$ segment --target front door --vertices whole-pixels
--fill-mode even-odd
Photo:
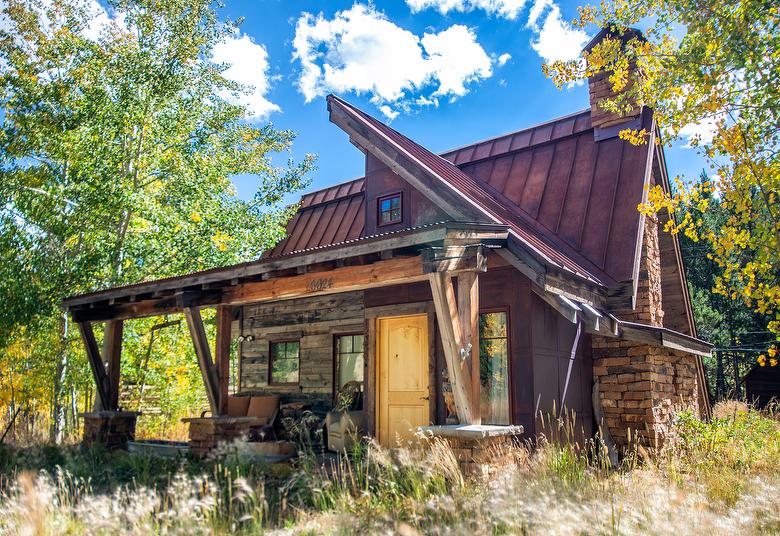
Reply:
[[[377,372],[378,394],[377,405],[378,439],[381,445],[391,447],[396,445],[397,439],[405,440],[412,438],[416,427],[430,424],[429,407],[429,365],[428,316],[423,314],[419,315],[377,319]]]

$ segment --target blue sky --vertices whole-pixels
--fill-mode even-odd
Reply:
[[[369,2],[344,0],[225,0],[220,17],[244,20],[239,32],[214,48],[212,60],[229,66],[224,75],[245,85],[249,90],[243,95],[224,95],[247,105],[254,115],[249,120],[262,124],[270,120],[277,129],[291,129],[298,133],[291,155],[299,161],[307,152],[318,155],[317,170],[312,173],[309,191],[363,175],[364,156],[350,144],[345,134],[328,121],[325,96],[332,91],[436,152],[524,128],[588,107],[587,87],[583,84],[559,90],[542,74],[543,60],[574,59],[597,29],[580,30],[570,24],[579,2],[575,0],[402,0]],[[670,174],[696,178],[705,163],[683,140],[666,150]],[[97,16],[84,33],[97,38],[101,28],[110,18],[102,0],[82,0],[93,7]],[[234,177],[239,197],[250,198],[259,184],[255,176]],[[689,134],[706,134],[706,125],[689,127]],[[278,155],[274,161],[283,164],[289,155]],[[294,203],[300,193],[286,199]]]
[[[549,0],[402,0],[367,3],[344,1],[226,0],[224,15],[234,19],[243,16],[242,32],[267,52],[267,100],[279,109],[263,115],[278,128],[291,129],[298,133],[292,154],[299,159],[304,153],[317,153],[318,161],[309,191],[363,174],[363,156],[336,126],[328,122],[324,93],[333,92],[383,120],[391,119],[391,126],[436,152],[522,128],[588,107],[587,89],[585,85],[559,90],[542,73],[543,56],[564,57],[579,49],[584,36],[567,24],[576,14],[577,2],[555,3]],[[429,52],[425,35],[453,34],[454,58],[443,58],[456,64],[436,70],[428,82],[403,88],[401,97],[394,100],[392,83],[400,84],[393,62],[399,62],[403,73],[408,65],[411,80],[420,60],[406,42],[414,42],[403,31],[414,35],[422,58]],[[343,75],[328,82],[323,75],[317,88],[301,88],[301,80],[305,73],[303,60],[293,57],[304,33],[309,36],[313,63],[323,70],[326,63]],[[682,142],[666,152],[671,175],[697,176],[704,164],[700,156]],[[235,180],[240,197],[250,196],[255,187],[255,178],[239,177]],[[446,85],[435,77],[463,79],[463,90],[434,95]],[[475,45],[483,50],[490,63],[486,70],[483,58],[474,55]],[[414,102],[422,97],[437,104],[418,105]],[[363,67],[372,63],[383,64],[378,70]],[[381,111],[382,105],[390,108],[390,117]],[[468,31],[454,32],[452,27],[464,27]],[[472,76],[462,74],[472,68]]]

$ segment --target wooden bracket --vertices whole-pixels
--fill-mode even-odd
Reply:
[[[213,416],[220,415],[219,379],[211,355],[210,349],[201,315],[199,309],[192,307],[187,307],[183,311],[186,319],[194,346],[209,402],[211,411]]]
[[[99,400],[100,407],[103,411],[109,409],[111,397],[108,375],[97,344],[91,322],[77,322],[78,328],[85,345],[87,356],[96,386],[96,393]]]
[[[476,244],[465,246],[458,246],[436,247],[428,248],[422,251],[423,269],[424,273],[443,272],[449,272],[453,273],[466,271],[483,272],[487,271],[487,259],[488,249],[480,244]]]

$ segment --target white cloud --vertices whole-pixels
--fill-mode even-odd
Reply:
[[[492,15],[497,15],[512,20],[516,19],[525,4],[525,0],[405,0],[412,12],[418,12],[430,8],[437,9],[440,13],[445,14],[451,11],[465,12],[479,9],[483,10]]]
[[[496,61],[499,66],[503,66],[505,64],[512,58],[511,54],[507,53],[503,53],[498,57]]]
[[[562,18],[559,6],[547,0],[537,0],[537,4],[532,7],[528,25],[534,29],[535,39],[531,41],[531,46],[544,61],[548,62],[573,60],[579,57],[582,50],[589,40],[587,33],[582,29],[573,27],[570,23],[565,22]],[[546,10],[546,14],[543,24],[539,28],[538,23]],[[537,8],[538,3],[544,4]]]
[[[700,145],[711,143],[717,131],[717,123],[715,117],[707,117],[697,123],[691,123],[684,126],[679,132],[679,136],[683,138],[686,142],[683,148],[691,148]]]
[[[380,112],[381,112],[391,121],[397,117],[400,113],[399,111],[394,110],[387,105],[383,105],[379,107]]]
[[[474,33],[465,26],[454,25],[439,33],[426,33],[420,37],[396,25],[372,6],[356,4],[351,8],[337,13],[331,20],[305,12],[298,20],[293,45],[294,49],[293,58],[302,65],[297,86],[308,102],[329,92],[368,94],[375,105],[387,105],[388,111],[406,110],[422,93],[426,93],[425,99],[444,96],[455,98],[466,95],[468,83],[490,77],[492,73],[490,58],[479,44]]]
[[[240,35],[230,36],[213,48],[211,60],[215,63],[226,64],[228,68],[222,73],[225,78],[243,85],[246,91],[234,92],[223,91],[222,97],[235,104],[246,106],[251,119],[257,120],[266,118],[272,112],[280,111],[279,107],[267,99],[266,95],[269,89],[269,72],[268,53],[264,46],[256,43],[248,36]]]

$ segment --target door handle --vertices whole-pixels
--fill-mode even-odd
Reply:
[[[426,397],[420,397],[420,400],[429,400],[429,396],[424,396]]]

